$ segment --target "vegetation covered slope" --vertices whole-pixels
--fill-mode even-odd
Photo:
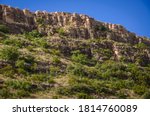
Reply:
[[[0,25],[0,98],[90,98],[146,98],[150,98],[150,64],[146,54],[146,53],[150,51],[150,47],[143,43],[134,44],[118,42],[111,39],[105,38],[85,39],[75,38],[71,38],[65,35],[65,32],[62,28],[56,31],[55,35],[49,36],[43,35],[36,30],[22,34],[10,34],[8,28],[4,25]]]
[[[137,36],[133,33],[130,32],[120,25],[100,22],[86,15],[75,14],[60,12],[50,13],[38,11],[34,13],[26,9],[22,10],[4,5],[0,5],[0,98],[86,98],[90,99],[95,98],[150,98],[150,40],[146,38]]]

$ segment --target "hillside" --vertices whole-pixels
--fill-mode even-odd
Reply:
[[[150,98],[150,39],[142,37],[130,32],[121,25],[101,22],[94,19],[86,15],[71,13],[60,12],[50,13],[43,11],[30,12],[28,9],[22,10],[4,5],[0,5],[0,98],[86,98],[90,99],[97,98],[95,99],[108,98]]]

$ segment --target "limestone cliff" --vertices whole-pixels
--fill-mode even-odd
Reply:
[[[68,38],[76,38],[78,42],[78,40],[96,40],[101,38],[109,40],[113,42],[109,42],[104,43],[104,45],[102,45],[91,43],[91,49],[86,49],[88,56],[92,55],[93,56],[97,59],[102,60],[103,58],[99,53],[97,54],[93,52],[96,49],[98,49],[102,47],[111,49],[113,52],[112,56],[114,56],[116,60],[120,60],[123,57],[127,57],[127,60],[132,61],[134,62],[135,60],[138,56],[138,49],[134,49],[131,47],[137,45],[135,44],[143,43],[148,46],[150,45],[150,41],[149,40],[142,37],[137,36],[133,33],[132,33],[127,30],[122,26],[117,24],[113,24],[101,22],[94,19],[86,15],[79,14],[73,13],[57,12],[49,13],[45,11],[41,11],[31,12],[30,11],[26,9],[22,10],[8,6],[4,5],[0,5],[0,23],[8,26],[10,33],[16,34],[20,33],[29,32],[33,30],[37,30],[41,33],[45,35],[49,35],[55,37],[54,41],[50,41],[55,45],[56,40],[57,41],[57,45],[60,44],[60,47],[63,53],[68,53],[69,50],[77,49],[78,44],[77,46],[73,48],[72,42],[75,45],[74,41],[69,41],[71,42],[64,40],[57,40],[58,33],[59,33]],[[143,59],[149,59],[145,61],[150,62],[150,51],[145,49],[144,54],[144,58],[142,54]],[[130,47],[126,47],[127,44],[130,44]],[[121,46],[120,43],[125,43]],[[68,44],[63,44],[63,42],[67,43]],[[113,43],[114,42],[117,42],[117,44]]]
[[[130,32],[126,30],[123,26],[115,24],[105,23],[97,21],[90,17],[86,15],[78,14],[75,13],[71,14],[72,13],[58,12],[50,13],[43,11],[44,12],[38,11],[34,13],[26,9],[22,10],[8,6],[4,5],[0,5],[0,23],[3,23],[9,26],[11,34],[12,33],[22,33],[26,31],[30,31],[36,29],[40,32],[44,34],[51,35],[55,34],[56,30],[59,28],[63,28],[65,31],[67,36],[74,38],[80,38],[84,39],[95,38],[105,37],[103,38],[110,38],[116,41],[124,42],[128,42],[132,44],[135,44],[139,42],[144,41],[142,38],[138,37],[133,33]],[[146,41],[145,43],[146,43],[150,44],[150,42]]]

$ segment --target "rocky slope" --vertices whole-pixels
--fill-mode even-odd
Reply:
[[[148,98],[150,95],[150,44],[150,40],[146,38],[138,36],[135,34],[130,32],[120,25],[101,22],[94,19],[88,16],[74,13],[56,12],[52,13],[37,11],[34,13],[26,9],[22,10],[4,5],[0,5],[0,98],[22,98],[26,97],[43,98]]]
[[[63,35],[64,35],[70,38],[91,39],[106,38],[117,42],[130,44],[133,45],[141,43],[143,43],[148,46],[150,46],[150,41],[141,37],[137,36],[133,33],[130,32],[126,30],[123,26],[115,24],[105,23],[97,21],[90,17],[85,15],[81,15],[74,13],[75,14],[60,12],[56,12],[52,13],[37,11],[34,13],[26,9],[22,10],[8,6],[2,5],[0,5],[0,23],[5,24],[9,27],[10,34],[11,33],[20,33],[29,32],[33,30],[37,30],[41,33],[45,35],[54,36],[59,32]],[[123,48],[123,46],[117,45],[110,42],[109,47],[109,49],[112,49],[117,59],[120,59],[122,54],[121,52]],[[131,61],[135,59],[133,54],[131,53],[137,51],[132,49],[125,53],[122,53],[127,56]],[[147,60],[145,61],[149,61],[150,57],[149,51],[145,51],[145,55],[144,56]],[[94,47],[98,47],[100,46],[94,45],[91,46]]]
[[[10,27],[10,31],[13,33],[22,33],[25,31],[30,31],[36,29],[37,29],[42,33],[49,35],[53,35],[57,29],[62,27],[70,37],[74,38],[78,38],[87,39],[103,37],[106,38],[110,38],[117,41],[126,42],[130,43],[135,44],[139,42],[144,42],[150,45],[150,42],[148,41],[145,42],[142,37],[137,37],[135,34],[130,32],[126,30],[123,26],[115,24],[105,23],[97,21],[90,17],[89,16],[80,14],[80,15],[75,13],[71,14],[72,13],[59,12],[49,13],[45,11],[37,11],[34,13],[26,9],[22,10],[8,6],[2,5],[0,5],[0,22],[6,24]],[[102,33],[102,31],[106,31],[106,33]]]

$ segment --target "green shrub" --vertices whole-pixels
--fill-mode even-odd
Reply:
[[[12,97],[12,94],[11,94],[9,89],[5,88],[1,88],[3,89],[0,89],[0,98],[3,98],[4,99]]]
[[[21,73],[29,72],[27,73],[31,72],[30,73],[34,72],[37,68],[37,63],[36,65],[35,58],[33,56],[29,55],[24,55],[26,56],[22,56],[18,61],[17,59],[15,66],[16,64],[16,67],[20,70],[18,71],[22,71],[19,73],[23,72]]]
[[[42,82],[49,81],[49,77],[50,78],[47,74],[33,74],[31,77],[32,80]]]
[[[83,64],[87,64],[88,63],[88,59],[86,55],[79,53],[81,52],[77,50],[77,51],[72,52],[73,54],[72,53],[71,59],[76,62]]]
[[[101,78],[102,76],[100,75],[102,75],[100,71],[93,67],[88,67],[81,64],[75,63],[77,64],[69,65],[68,64],[67,71],[72,74],[77,76],[84,77],[93,78],[91,79],[96,78]]]
[[[85,78],[73,77],[69,79],[69,85],[65,87],[62,87],[57,90],[57,93],[61,95],[71,96],[75,96],[79,98],[93,98],[89,95],[96,93],[96,90],[94,86],[92,86],[93,81],[90,81],[92,80]]]
[[[83,72],[87,73],[84,75],[92,79],[97,78],[98,79],[102,79],[102,75],[101,72],[94,67],[85,67],[84,69],[85,71]]]
[[[74,93],[78,93],[78,92],[82,93],[91,94],[95,92],[95,89],[91,86],[87,84],[81,83],[76,83],[70,87],[70,91],[72,91]]]
[[[70,83],[70,87],[69,87],[71,92],[73,93],[71,94],[82,93],[89,95],[90,98],[90,95],[96,95],[97,97],[103,95],[113,95],[115,94],[115,90],[114,92],[109,86],[108,88],[107,83],[103,83],[102,81],[95,79],[83,78],[83,77],[81,78],[77,77],[79,78],[75,78],[68,83]]]
[[[61,97],[58,95],[54,95],[53,94],[52,99],[59,99]]]
[[[25,69],[19,68],[17,70],[19,74],[27,76],[28,74],[28,73]]]
[[[52,78],[51,77],[48,81],[49,84],[54,84],[55,82],[56,81]]]
[[[35,59],[34,56],[33,56],[29,54],[23,56],[19,59],[21,60],[26,63],[32,64],[35,63]],[[24,60],[25,61],[23,61],[23,60]]]
[[[16,66],[18,69],[22,69],[23,72],[23,70],[26,71],[32,71],[33,69],[34,61],[30,62],[32,61],[22,60],[17,60],[16,62]]]
[[[120,90],[116,95],[119,99],[126,99],[127,97],[127,93],[126,95],[125,91]]]
[[[102,55],[108,58],[109,60],[112,55],[113,54],[111,50],[109,49],[101,49],[101,51]]]
[[[145,86],[139,85],[135,85],[133,88],[134,92],[138,94],[138,95],[142,95],[146,92],[147,88]]]
[[[50,66],[50,70],[49,68],[50,74],[52,76],[58,76],[60,71],[60,68],[56,66]]]
[[[19,53],[18,49],[15,47],[5,47],[1,50],[0,51],[0,58],[2,59],[10,62],[13,63],[18,59],[20,54]]]
[[[149,47],[145,44],[143,43],[139,43],[135,45],[137,47],[135,48],[143,49],[147,49]]]
[[[0,74],[3,74],[4,76],[11,77],[13,78],[15,73],[15,69],[10,65],[9,65],[5,67],[0,69]]]
[[[7,86],[12,88],[15,89],[21,90],[32,91],[31,88],[31,83],[30,83],[26,81],[12,80],[8,80],[10,81],[6,81],[5,83]]]
[[[50,49],[50,53],[53,55],[61,56],[60,55],[60,50],[52,49]]]
[[[95,31],[102,31],[103,32],[108,30],[105,26],[101,25],[102,26],[96,25],[94,28]]]
[[[63,28],[59,28],[55,31],[61,36],[65,36],[66,34],[65,30]]]
[[[34,46],[28,45],[30,46],[28,46],[25,48],[31,52],[35,51],[34,50]]]
[[[84,69],[83,65],[79,64],[74,64],[76,65],[68,65],[67,69],[68,73],[70,73],[74,75],[82,77],[87,75],[86,74],[86,73]]]
[[[144,99],[150,99],[150,90],[147,90],[142,97]]]
[[[99,94],[110,95],[115,95],[116,94],[116,90],[115,92],[114,90],[107,87],[106,88],[106,84],[103,88],[102,86],[98,92]]]
[[[121,79],[127,79],[129,76],[129,72],[128,74],[126,65],[120,62],[117,62],[117,63],[113,61],[107,61],[103,63],[102,63],[100,68],[98,69],[101,71],[102,75],[103,78],[106,79],[116,78]]]
[[[123,63],[119,62],[111,61],[107,61],[103,63],[102,62],[101,69],[104,70],[110,69],[114,71],[120,70],[124,70],[125,72],[126,68],[126,67]]]
[[[39,41],[39,45],[44,48],[48,48],[49,46],[46,40],[42,39]]]
[[[112,81],[111,85],[112,83],[112,88],[117,90],[124,89],[122,88],[127,89],[132,89],[133,85],[134,87],[134,81],[132,80],[127,79],[129,80],[116,80]]]
[[[68,96],[72,96],[72,92],[70,91],[69,87],[60,87],[56,89],[56,93],[60,95]]]
[[[131,73],[131,78],[134,79],[138,76],[140,72],[140,68],[135,64],[128,64],[127,69],[127,71]]]
[[[28,32],[25,33],[25,37],[30,40],[32,40],[34,38],[39,38],[44,36],[36,30],[32,30],[34,31]]]
[[[32,40],[33,46],[45,48],[48,48],[50,46],[46,40],[45,38],[40,37],[38,38],[33,38]]]
[[[26,69],[25,63],[27,63],[23,60],[18,60],[17,62],[16,60],[16,65],[17,67],[22,69]]]
[[[16,92],[14,96],[16,96],[14,97],[18,99],[19,98],[30,97],[30,92],[29,92],[25,90],[20,90]]]
[[[89,95],[85,93],[77,93],[76,95],[78,99],[91,99],[94,98]]]
[[[145,68],[141,67],[140,67],[134,64],[129,64],[127,67],[128,73],[129,71],[131,75],[130,76],[131,80],[132,79],[138,84],[149,86],[150,84],[150,78],[149,74],[150,76],[149,69],[144,67]]]
[[[59,57],[58,56],[54,56],[52,60],[52,63],[56,65],[60,64],[61,62]]]
[[[100,29],[100,31],[107,31],[108,30],[105,26],[101,26]]]
[[[9,45],[21,48],[24,46],[24,41],[18,39],[14,39],[10,38],[9,39],[5,39],[3,42],[3,44],[8,45]]]
[[[148,81],[150,81],[150,77],[147,71],[139,71],[139,75],[138,73],[136,78],[135,79],[135,80],[138,84],[145,85],[149,86],[150,82]]]
[[[9,33],[9,30],[7,26],[5,25],[0,24],[0,32],[7,33]]]

